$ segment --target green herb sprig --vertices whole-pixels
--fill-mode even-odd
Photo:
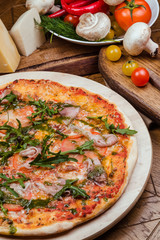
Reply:
[[[39,24],[45,31],[46,32],[58,33],[56,34],[73,39],[85,41],[87,41],[87,40],[81,37],[76,34],[75,29],[72,24],[67,23],[62,20],[63,19],[57,18],[52,18],[52,19],[46,16],[41,16],[41,23]]]
[[[63,187],[60,191],[55,194],[53,198],[55,199],[53,200],[56,200],[60,198],[65,192],[66,190],[70,190],[71,194],[74,198],[81,197],[86,198],[84,199],[89,199],[90,197],[86,192],[85,190],[78,187],[73,184],[79,180],[77,179],[72,180],[68,179]]]
[[[9,95],[8,93],[5,97],[1,98],[0,99],[0,105],[4,106],[3,107],[3,111],[2,110],[0,113],[1,115],[4,110],[5,111],[10,110],[8,109],[13,109],[17,108],[18,104],[21,103],[21,104],[24,103],[20,100],[18,100],[17,96],[13,93],[11,91]],[[4,103],[1,101],[6,100],[8,101]]]
[[[40,99],[37,101],[33,99],[31,100],[33,101],[29,101],[29,104],[32,105],[36,106],[36,109],[34,113],[32,113],[31,117],[28,117],[28,119],[33,120],[33,118],[37,118],[35,117],[40,116],[43,121],[44,119],[44,117],[47,116],[51,117],[55,114],[59,113],[58,108],[49,108],[48,103],[47,105],[46,101],[43,101]]]
[[[41,167],[45,167],[54,168],[56,167],[50,164],[56,164],[68,161],[72,161],[77,162],[77,159],[73,158],[71,158],[67,155],[63,156],[60,150],[58,153],[54,153],[49,150],[50,147],[52,143],[52,140],[48,145],[47,142],[53,135],[47,135],[44,139],[42,143],[42,150],[41,154],[37,154],[39,155],[31,162],[30,163],[31,166],[34,165]]]
[[[30,146],[36,146],[39,144],[39,140],[35,139],[33,139],[33,135],[31,135],[27,134],[30,128],[26,127],[27,128],[22,128],[21,123],[17,118],[18,126],[18,128],[15,128],[7,124],[7,122],[2,126],[0,126],[0,130],[6,130],[6,134],[4,138],[5,141],[6,139],[6,142],[0,142],[1,151],[0,154],[1,159],[0,161],[1,165],[5,165],[3,164],[7,163],[8,158],[12,156],[13,154],[21,151],[27,148],[28,144]]]
[[[119,124],[116,128],[114,124],[110,124],[109,125],[107,116],[104,120],[103,117],[104,116],[99,116],[97,117],[86,117],[89,119],[99,120],[104,122],[105,124],[106,129],[110,131],[109,132],[114,134],[117,133],[124,135],[125,134],[129,135],[133,135],[137,133],[137,131],[135,130],[131,130],[130,127],[126,128],[120,129]]]
[[[0,174],[0,179],[1,177],[3,181],[4,182],[0,183],[0,188],[4,187],[5,188],[13,195],[16,197],[19,197],[19,194],[12,188],[10,186],[11,183],[18,183],[23,187],[21,188],[25,188],[24,181],[25,181],[29,180],[28,176],[27,178],[25,174],[21,173],[17,173],[17,174],[19,177],[20,178],[15,178],[13,175],[12,178],[7,177],[5,174],[1,173]],[[3,191],[1,191],[1,195],[3,193],[4,195]]]
[[[41,167],[47,167],[54,168],[56,167],[50,164],[58,164],[63,162],[72,161],[77,162],[77,159],[69,157],[67,154],[74,153],[84,154],[84,150],[93,150],[93,140],[89,141],[87,141],[83,144],[75,149],[62,152],[60,151],[56,153],[50,151],[49,148],[52,143],[48,144],[47,145],[47,141],[51,138],[51,135],[44,137],[44,139],[42,145],[42,152],[31,162],[30,163],[31,166],[34,165]]]

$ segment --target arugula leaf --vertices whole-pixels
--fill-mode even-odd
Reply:
[[[45,167],[56,168],[50,164],[57,164],[68,161],[72,161],[77,162],[77,159],[73,158],[71,158],[67,155],[63,156],[65,154],[61,154],[61,151],[60,151],[57,153],[51,152],[49,149],[49,148],[52,143],[52,140],[48,145],[47,143],[50,138],[52,138],[53,135],[47,135],[44,139],[42,143],[42,149],[41,154],[37,154],[39,155],[31,162],[30,163],[31,166],[34,165],[41,167]]]
[[[55,166],[50,165],[53,164],[57,164],[62,163],[68,161],[72,161],[77,162],[77,159],[69,157],[67,154],[71,153],[75,153],[84,154],[84,150],[93,150],[93,140],[89,141],[87,141],[83,144],[75,149],[62,152],[60,151],[56,153],[49,151],[49,148],[52,143],[51,141],[51,143],[47,145],[47,141],[51,138],[52,135],[49,135],[45,137],[42,144],[42,151],[31,163],[30,161],[30,165],[35,165],[41,167],[46,167],[55,168]]]
[[[14,150],[13,149],[10,151],[6,151],[5,153],[5,149],[3,152],[0,152],[0,157],[1,157],[0,161],[0,165],[5,165],[7,162],[9,157],[10,157],[14,154]]]
[[[0,205],[1,211],[5,214],[3,215],[7,216],[8,210],[9,209],[4,208],[2,201],[0,201]]]
[[[34,113],[32,113],[31,117],[29,117],[27,118],[31,120],[31,121],[38,116],[40,116],[43,121],[44,119],[44,117],[47,116],[51,117],[55,114],[59,113],[59,112],[58,108],[54,108],[52,107],[50,108],[46,102],[47,101],[43,101],[40,99],[37,101],[33,99],[31,100],[33,101],[29,101],[29,104],[32,105],[36,106],[36,109]]]
[[[89,116],[86,118],[90,119],[93,119],[102,120],[103,116],[97,116],[93,117]]]
[[[89,119],[97,119],[103,121],[105,124],[106,129],[110,131],[110,133],[118,133],[123,135],[125,134],[129,135],[133,135],[137,133],[137,131],[133,130],[130,129],[130,127],[122,129],[120,129],[119,124],[116,128],[114,124],[110,124],[109,125],[107,116],[104,120],[103,117],[104,116],[99,116],[97,117],[86,117]]]
[[[4,187],[12,194],[16,197],[19,197],[19,194],[13,189],[7,185],[4,184],[3,187]]]
[[[42,158],[42,155],[40,154],[31,162],[30,163],[31,166],[34,165],[41,167],[47,167],[55,169],[54,168],[56,167],[50,164],[57,164],[62,163],[68,161],[72,161],[77,162],[77,159],[73,158],[71,158],[67,155],[63,156],[59,155],[62,153],[60,152],[57,153],[56,152],[54,157],[47,158],[47,157]]]
[[[79,180],[77,179],[72,180],[68,179],[67,181],[66,179],[66,183],[60,191],[55,194],[53,198],[55,199],[53,200],[56,200],[60,198],[65,192],[66,190],[70,190],[71,193],[74,198],[81,197],[86,198],[84,199],[89,199],[90,197],[86,192],[85,190],[78,187],[74,185],[73,184]]]
[[[8,226],[10,226],[9,231],[10,234],[15,234],[17,232],[17,228],[13,225],[13,223]]]
[[[92,150],[95,148],[93,147],[94,141],[92,140],[88,141],[87,141],[83,144],[75,149],[62,152],[61,151],[61,155],[64,155],[69,153],[73,153],[84,154],[84,150]]]
[[[17,118],[18,126],[18,128],[15,128],[7,124],[7,122],[2,126],[0,126],[0,130],[6,130],[6,136],[3,138],[7,141],[5,143],[1,142],[0,143],[1,147],[3,144],[3,148],[1,148],[0,156],[1,158],[0,162],[2,166],[3,165],[6,164],[9,157],[10,157],[15,153],[19,152],[27,148],[28,144],[30,146],[36,146],[39,144],[39,140],[35,139],[33,139],[33,135],[31,135],[27,134],[30,129],[29,127],[22,128],[21,123]],[[5,146],[5,150],[4,148]]]
[[[108,119],[107,117],[104,119],[101,120],[105,123],[106,130],[107,129],[112,133],[114,134],[115,132],[118,133],[122,134],[122,135],[126,134],[129,135],[133,135],[137,133],[137,131],[133,130],[130,129],[130,127],[122,129],[120,129],[119,124],[116,128],[114,125],[115,124],[110,124],[108,123]]]
[[[4,97],[0,99],[0,103],[1,102],[5,99],[8,100],[9,103],[11,103],[17,100],[17,96],[11,92],[12,93],[8,94]]]
[[[9,109],[15,109],[18,105],[20,102],[21,104],[24,103],[20,100],[18,100],[17,96],[13,93],[11,91],[9,95],[8,93],[5,97],[1,98],[0,99],[0,104],[3,105],[4,109],[3,107],[3,111],[7,111]],[[9,102],[5,103],[1,102],[4,100],[6,100]],[[2,113],[1,111],[0,115]]]
[[[129,127],[124,129],[120,129],[119,127],[119,125],[115,131],[117,133],[119,133],[123,135],[125,134],[129,135],[133,135],[137,133],[137,131],[129,129],[131,128]]]
[[[3,181],[4,182],[0,183],[0,188],[3,187],[4,187],[9,191],[16,197],[19,197],[19,194],[13,189],[9,186],[10,184],[16,182],[20,184],[23,188],[25,188],[24,181],[25,181],[29,180],[28,176],[27,178],[25,174],[21,173],[17,173],[18,176],[22,176],[23,177],[15,178],[13,175],[12,178],[7,177],[5,174],[1,173],[0,174],[0,178],[4,179],[3,180]]]
[[[44,208],[44,207],[46,208],[48,204],[51,200],[52,199],[47,198],[49,199],[34,199],[26,201],[25,200],[27,199],[24,199],[24,201],[21,201],[22,206],[26,209],[30,209],[28,210],[35,208]]]

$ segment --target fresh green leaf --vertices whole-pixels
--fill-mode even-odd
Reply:
[[[23,103],[20,99],[19,101],[17,97],[14,93],[10,92],[12,93],[8,94],[4,97],[0,99],[0,105],[4,106],[3,107],[3,110],[0,114],[4,111],[6,111],[10,109],[14,109],[20,106],[23,106]],[[8,101],[4,103],[1,101],[6,100]]]
[[[77,213],[77,209],[76,208],[72,208],[68,210],[74,215],[78,214]]]
[[[15,178],[13,175],[12,178],[7,177],[5,174],[1,173],[0,174],[0,179],[1,177],[3,181],[0,184],[0,188],[3,187],[5,187],[10,193],[16,197],[20,197],[18,196],[20,195],[9,186],[12,183],[19,183],[24,189],[25,185],[24,187],[24,181],[25,181],[29,180],[28,176],[27,178],[25,174],[21,173],[17,173],[18,176],[22,176],[23,177]]]
[[[105,173],[103,166],[99,165],[96,165],[93,170],[91,170],[88,174],[87,178],[93,180],[94,180],[98,177],[99,177],[104,173]]]
[[[53,198],[56,200],[60,198],[65,192],[66,190],[70,190],[71,194],[74,198],[81,197],[86,198],[84,199],[89,199],[90,197],[86,192],[85,190],[78,187],[74,185],[73,184],[79,180],[77,179],[72,180],[68,179],[67,181],[66,179],[66,183],[60,191],[55,194]]]
[[[7,215],[8,209],[4,208],[2,201],[0,201],[0,207],[2,212],[3,212],[6,217]]]
[[[12,224],[10,224],[10,228],[9,233],[13,235],[14,234],[17,232],[17,228]]]
[[[75,149],[62,152],[61,151],[61,155],[70,154],[68,153],[73,153],[84,154],[84,150],[92,150],[95,148],[93,147],[94,141],[92,140],[88,141],[87,141],[83,144]]]
[[[6,134],[4,138],[7,141],[4,143],[0,142],[0,145],[3,145],[3,148],[6,147],[4,148],[6,149],[1,149],[0,156],[1,157],[0,161],[1,165],[3,165],[7,163],[8,158],[12,156],[15,153],[17,153],[27,148],[27,146],[36,146],[39,144],[39,140],[35,139],[33,139],[33,135],[28,134],[28,131],[31,129],[28,127],[22,128],[21,123],[17,118],[18,126],[18,128],[15,128],[7,124],[7,121],[4,125],[0,126],[0,130],[6,130]],[[11,151],[10,149],[11,146]]]
[[[124,129],[120,129],[119,126],[118,126],[115,131],[117,133],[119,133],[123,135],[125,134],[129,135],[133,135],[137,133],[137,131],[129,129],[131,128],[129,127]]]
[[[39,208],[44,208],[45,207],[46,208],[48,204],[51,200],[49,198],[44,200],[42,199],[33,199],[27,202],[28,201],[24,202],[24,208],[28,209]]]

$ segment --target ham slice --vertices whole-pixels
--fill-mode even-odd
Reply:
[[[88,158],[85,162],[84,160],[84,165],[86,166],[88,175],[87,173],[89,179],[94,181],[97,185],[101,184],[105,184],[107,180],[107,176],[99,159],[92,159]]]
[[[0,91],[0,99],[4,98],[6,95],[10,94],[11,90],[6,88],[7,89],[1,90]],[[2,101],[3,103],[8,102],[6,99]]]
[[[115,144],[118,140],[117,136],[113,134],[108,134],[103,136],[106,138],[106,144],[107,146],[111,146]]]
[[[76,130],[77,130],[81,133],[88,138],[90,139],[88,140],[92,140],[94,141],[94,145],[98,147],[108,147],[114,145],[118,140],[117,136],[113,134],[107,134],[103,135],[97,134],[92,134],[91,131],[93,128],[87,125],[87,126],[82,123],[80,123],[80,126],[74,125],[72,123],[71,128],[71,129]]]
[[[37,182],[36,184],[38,188],[47,194],[50,194],[54,196],[54,195],[62,189],[64,184],[65,184],[66,181],[63,179],[61,179],[61,180],[56,183],[58,184],[54,184],[51,186],[47,186],[40,182]]]
[[[78,130],[81,133],[88,138],[90,139],[88,140],[92,140],[94,141],[94,145],[98,147],[106,147],[107,145],[105,141],[101,135],[97,134],[93,134],[89,131],[92,129],[90,126],[87,126],[87,130],[85,125],[82,125],[82,128],[81,126],[73,125],[70,127],[74,130]]]
[[[64,117],[68,117],[72,119],[74,119],[76,117],[80,110],[80,107],[65,107],[64,109],[60,111],[60,115]]]
[[[20,152],[20,156],[25,157],[31,158],[35,158],[40,152],[41,154],[41,147],[36,147],[30,146],[32,147],[29,147],[26,149]]]

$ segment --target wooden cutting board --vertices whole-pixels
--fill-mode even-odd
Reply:
[[[123,55],[120,60],[116,62],[112,62],[108,60],[105,53],[107,47],[105,47],[100,50],[99,59],[99,69],[104,78],[109,86],[115,91],[121,95],[126,99],[138,110],[160,125],[160,92],[153,84],[153,79],[160,84],[160,54],[155,58],[151,58],[148,53],[144,52],[140,55],[136,57],[132,57],[128,55],[122,47],[121,47]],[[137,87],[131,82],[131,78],[126,76],[122,72],[122,65],[127,61],[132,59],[137,61],[140,67],[144,67],[147,68],[150,74],[150,82],[144,87]]]

